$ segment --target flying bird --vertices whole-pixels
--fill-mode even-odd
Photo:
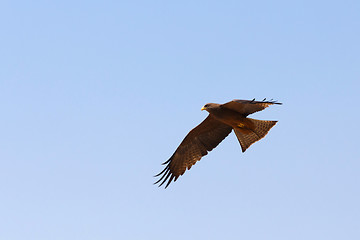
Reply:
[[[243,152],[253,144],[263,138],[268,132],[278,121],[274,121],[258,120],[247,117],[248,115],[262,110],[273,104],[282,104],[272,100],[268,101],[257,101],[253,100],[233,100],[224,104],[210,103],[204,105],[200,110],[205,110],[210,113],[207,118],[187,134],[174,153],[167,161],[162,164],[167,166],[158,174],[155,177],[162,175],[159,180],[154,183],[160,186],[166,183],[165,189],[174,179],[174,183],[187,169],[189,170],[193,165],[214,148],[234,130],[234,132],[239,142]]]

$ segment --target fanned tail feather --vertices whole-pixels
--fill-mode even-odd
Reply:
[[[248,118],[254,125],[254,127],[248,131],[244,132],[234,128],[234,131],[238,139],[242,149],[242,152],[245,152],[247,148],[249,148],[252,144],[266,136],[266,135],[269,131],[277,122],[278,121],[271,121],[259,120]]]

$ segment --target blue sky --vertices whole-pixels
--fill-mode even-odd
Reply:
[[[0,9],[0,106],[1,112],[0,167],[0,238],[10,240],[87,239],[251,239],[360,239],[360,186],[359,113],[357,103],[360,96],[360,1],[354,1],[68,1],[60,1],[2,1]],[[165,190],[152,185],[155,174],[162,170],[161,163],[167,160],[187,133],[208,115],[199,109],[207,102],[223,103],[235,99],[262,99],[266,97],[284,102],[283,106],[274,106],[251,116],[259,119],[279,121],[266,138],[255,144],[243,154],[234,134],[230,134],[219,146]]]

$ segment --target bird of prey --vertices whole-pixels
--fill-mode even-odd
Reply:
[[[186,169],[190,169],[193,165],[214,148],[225,138],[229,135],[233,129],[244,153],[252,144],[263,138],[268,132],[278,121],[269,121],[252,119],[247,117],[248,115],[262,110],[273,104],[283,104],[270,100],[257,101],[253,100],[233,100],[224,104],[210,103],[204,105],[200,110],[205,110],[210,113],[207,118],[197,126],[191,130],[183,140],[174,153],[163,165],[166,165],[165,169],[154,177],[162,175],[158,181],[153,184],[160,183],[160,186],[167,182],[166,189],[172,181],[176,181],[180,175],[183,175]]]

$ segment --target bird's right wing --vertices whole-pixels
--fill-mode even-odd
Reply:
[[[166,166],[164,170],[155,176],[156,177],[162,175],[161,178],[154,184],[160,183],[159,187],[167,181],[165,188],[172,182],[172,180],[176,181],[179,176],[184,174],[185,170],[190,168],[205,155],[219,144],[223,139],[229,135],[233,128],[215,119],[210,115],[196,127],[190,131],[181,143],[169,160],[163,163]]]
[[[275,101],[265,101],[266,99],[262,101],[255,101],[255,99],[251,100],[240,100],[236,99],[221,105],[221,107],[224,107],[238,112],[246,116],[255,112],[260,111],[266,108],[271,105],[276,104],[282,104]]]

